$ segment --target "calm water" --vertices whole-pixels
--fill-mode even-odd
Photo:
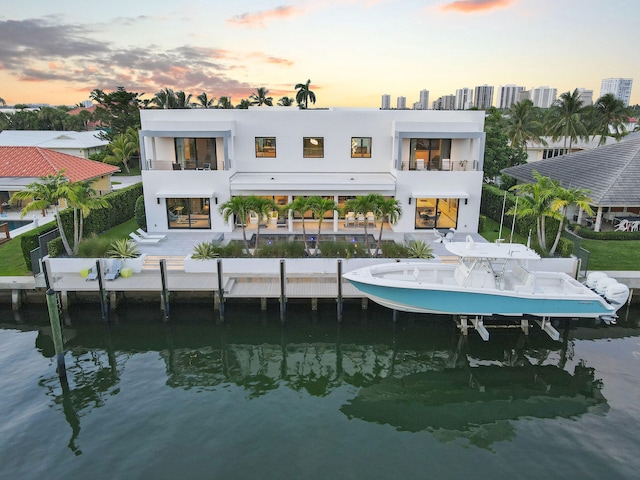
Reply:
[[[357,306],[347,305],[343,325],[336,325],[334,307],[323,304],[315,315],[305,306],[289,307],[287,325],[281,328],[275,304],[263,315],[256,306],[228,305],[226,325],[217,324],[207,306],[173,306],[171,325],[163,325],[157,304],[122,307],[109,328],[100,320],[97,306],[77,307],[66,320],[68,387],[62,385],[56,373],[46,310],[32,306],[17,317],[3,305],[0,315],[0,479],[82,478],[105,479],[247,478],[270,479],[431,479],[454,478],[528,479],[634,479],[640,476],[640,312],[632,310],[621,325],[609,328],[586,323],[568,331],[564,342],[553,342],[536,328],[527,339],[516,330],[492,331],[489,344],[474,334],[465,342],[446,318],[401,314],[395,326],[388,310],[376,307],[363,314]]]

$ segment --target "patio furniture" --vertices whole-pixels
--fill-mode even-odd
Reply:
[[[116,258],[107,269],[105,273],[105,280],[112,281],[116,279],[120,274],[122,267],[122,261]]]
[[[211,164],[209,163],[205,163],[203,164],[204,170],[211,170]]]
[[[367,224],[367,226],[376,226],[375,219],[373,212],[367,212],[366,218]]]
[[[359,213],[357,217],[357,226],[364,225],[365,219],[365,218],[364,214],[360,213]]]
[[[141,238],[159,239],[161,240],[167,237],[165,234],[150,234],[138,227],[137,232]]]
[[[624,219],[620,221],[614,231],[628,231],[630,227],[630,223],[628,220]]]
[[[84,276],[86,281],[93,281],[97,279],[98,274],[95,266],[93,266],[89,268],[82,271],[81,272],[81,276]],[[83,275],[84,272],[86,272],[86,275]]]
[[[629,231],[635,232],[639,230],[640,226],[640,221],[632,221],[634,222],[630,222],[630,226]]]
[[[348,212],[345,216],[345,227],[352,227],[356,225],[356,221],[355,214],[354,212]]]
[[[424,170],[424,159],[417,159],[416,162],[416,170]]]
[[[135,232],[132,232],[128,235],[138,244],[156,244],[160,242],[162,240],[159,238],[142,238],[134,233]]]

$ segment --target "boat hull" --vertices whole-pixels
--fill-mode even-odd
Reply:
[[[417,313],[476,315],[488,316],[492,315],[515,316],[529,315],[545,317],[569,317],[597,318],[614,314],[614,309],[598,296],[587,298],[551,298],[539,295],[516,295],[509,292],[480,292],[467,289],[457,289],[434,285],[430,286],[423,285],[419,287],[378,285],[349,278],[351,283],[374,302],[396,310]]]

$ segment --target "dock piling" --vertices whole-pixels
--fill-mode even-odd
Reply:
[[[162,301],[164,316],[164,321],[168,322],[170,318],[170,298],[169,300],[170,293],[168,288],[166,266],[166,260],[161,258],[160,262],[160,268],[162,288]]]
[[[225,301],[224,296],[223,271],[222,266],[222,259],[217,259],[217,273],[218,291],[219,313],[221,321],[224,321],[224,305]]]
[[[58,301],[56,293],[53,289],[49,288],[46,293],[46,297],[49,316],[57,364],[57,370],[60,378],[66,380],[66,369],[64,355],[64,346],[58,308]]]
[[[281,258],[280,263],[280,318],[281,322],[285,322],[286,312],[286,275],[285,260]]]
[[[96,268],[100,299],[101,311],[102,318],[104,321],[108,321],[109,306],[108,301],[107,293],[104,287],[102,271],[102,264],[99,258],[96,262]]]
[[[337,319],[338,323],[342,321],[343,304],[342,289],[342,260],[338,258],[337,263]]]

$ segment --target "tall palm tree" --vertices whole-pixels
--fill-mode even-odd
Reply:
[[[348,200],[345,204],[345,210],[352,211],[358,216],[361,215],[365,217],[364,227],[365,237],[365,248],[370,254],[370,247],[368,243],[368,231],[366,218],[367,212],[375,212],[377,208],[379,200],[378,201],[379,194],[370,194],[362,196],[357,196],[356,198]]]
[[[558,218],[559,214],[551,206],[552,202],[555,197],[559,184],[548,177],[543,176],[534,170],[533,175],[535,182],[519,184],[509,189],[515,191],[519,194],[518,200],[517,211],[515,210],[515,206],[506,213],[515,217],[516,215],[527,216],[533,216],[536,221],[536,230],[539,245],[545,251],[547,251],[546,242],[546,217]]]
[[[612,136],[617,139],[622,138],[627,133],[626,124],[631,116],[631,110],[625,106],[623,101],[616,98],[613,94],[609,93],[598,99],[593,108],[594,123],[592,127],[592,131],[594,135],[600,135],[599,145],[605,144],[608,136]]]
[[[296,101],[300,108],[308,109],[308,102],[311,101],[314,105],[316,101],[316,96],[314,92],[310,90],[310,84],[311,80],[310,79],[305,83],[300,83],[296,84],[294,88],[297,90],[296,95]]]
[[[5,100],[1,97],[0,98],[0,105],[2,106],[6,106],[6,104]]]
[[[281,98],[280,98],[277,103],[278,106],[283,106],[285,107],[292,106],[294,101],[294,98],[285,96]]]
[[[220,205],[219,210],[220,214],[223,215],[224,221],[227,222],[234,217],[241,222],[241,225],[246,252],[249,254],[250,250],[246,234],[246,224],[247,218],[251,210],[251,202],[249,197],[241,196],[235,196]]]
[[[323,220],[326,213],[330,211],[335,211],[338,209],[338,205],[333,200],[318,196],[314,196],[309,198],[310,209],[318,221],[318,231],[315,244],[314,258],[318,255],[320,237]]]
[[[587,140],[589,136],[584,115],[585,112],[579,91],[576,89],[572,92],[566,92],[560,95],[560,98],[552,105],[548,111],[547,124],[547,129],[553,141],[557,141],[560,137],[564,138],[564,153],[572,149],[572,144],[582,138]],[[567,148],[567,140],[569,140],[568,150]]]
[[[150,103],[156,106],[156,108],[166,109],[170,109],[175,108],[176,102],[176,96],[175,92],[167,87],[167,88],[161,90],[155,94]]]
[[[294,213],[298,213],[301,217],[302,221],[303,241],[306,255],[309,255],[309,247],[307,242],[305,222],[305,216],[306,212],[310,210],[310,205],[309,198],[300,196],[299,196],[292,202],[286,206],[286,210]]]
[[[258,87],[255,93],[253,93],[249,96],[249,100],[252,105],[263,106],[261,105],[273,106],[273,98],[267,96],[269,92],[265,87]]]
[[[397,222],[402,215],[402,209],[400,201],[394,198],[385,199],[381,194],[377,198],[377,205],[374,213],[377,219],[380,223],[380,230],[375,252],[373,256],[377,257],[379,252],[383,233],[384,221],[387,220],[391,223]]]
[[[206,92],[201,92],[203,93],[199,95],[195,98],[198,100],[199,104],[201,107],[207,109],[216,107],[215,106],[216,99],[215,97],[209,98]]]
[[[564,221],[568,207],[572,205],[577,205],[580,209],[585,211],[589,215],[593,215],[593,211],[590,204],[591,200],[588,195],[588,191],[580,188],[565,188],[559,186],[555,189],[554,197],[551,202],[551,209],[560,213],[558,230],[553,244],[549,252],[550,255],[554,255],[563,231]]]
[[[264,218],[269,216],[272,211],[276,208],[275,202],[269,198],[252,195],[248,197],[250,211],[254,212],[258,217],[258,221],[255,245],[254,246],[254,256],[257,252],[259,244],[260,229]]]
[[[542,123],[540,120],[540,115],[530,99],[526,99],[511,105],[504,117],[504,125],[502,129],[503,133],[507,135],[509,139],[511,147],[518,147],[527,148],[527,142],[546,143],[542,138]]]
[[[191,99],[193,94],[188,94],[183,91],[179,91],[175,93],[175,104],[174,108],[181,109],[190,109],[192,106]]]
[[[231,97],[223,96],[218,99],[218,103],[216,108],[225,109],[232,109],[234,108],[231,102]]]
[[[103,198],[98,196],[90,181],[78,181],[63,186],[63,190],[69,207],[73,208],[74,228],[73,244],[72,251],[75,256],[78,253],[79,245],[83,237],[84,220],[93,209],[108,207],[109,203]]]
[[[247,109],[251,106],[251,102],[247,99],[241,99],[239,103],[237,104],[235,108],[238,109]]]
[[[63,244],[67,255],[71,256],[73,252],[65,233],[60,214],[58,203],[60,199],[65,199],[67,191],[63,188],[69,184],[69,180],[64,176],[64,171],[59,171],[54,175],[52,174],[42,177],[37,181],[27,185],[25,189],[17,192],[12,195],[10,202],[17,200],[31,200],[22,208],[21,217],[32,211],[42,211],[44,217],[44,212],[50,205],[54,205],[54,214]]]
[[[122,164],[127,172],[127,173],[131,173],[128,164],[129,158],[139,150],[139,144],[133,139],[131,135],[126,133],[117,135],[109,145],[110,154],[105,157],[104,162],[114,165],[118,165]]]

